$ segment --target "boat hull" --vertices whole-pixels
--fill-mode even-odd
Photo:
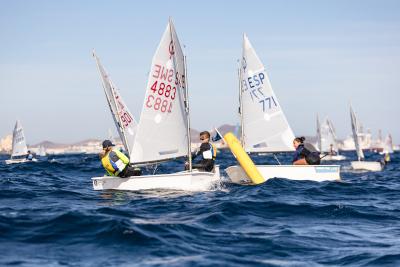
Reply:
[[[257,165],[256,167],[266,180],[273,178],[284,178],[292,180],[307,180],[320,182],[325,181],[340,181],[340,165]],[[244,171],[240,166],[231,166],[225,170],[232,182],[240,184],[246,184],[250,182],[249,178]]]
[[[25,158],[20,158],[22,159],[13,159],[5,160],[5,163],[8,164],[16,164],[20,163],[35,162],[38,160],[34,158],[35,159],[29,160]]]
[[[214,172],[201,172],[194,169],[192,173],[187,171],[169,174],[152,175],[136,176],[125,178],[113,177],[109,176],[97,177],[92,178],[93,188],[95,190],[123,190],[132,191],[154,189],[167,189],[193,191],[202,191],[210,189],[212,185],[220,181],[220,173],[219,168],[217,165]]]
[[[352,160],[351,165],[354,170],[359,170],[376,171],[382,171],[383,168],[381,163],[380,162],[366,161],[353,161]]]
[[[347,158],[343,155],[328,155],[324,157],[320,160],[325,161],[337,161],[344,160]]]

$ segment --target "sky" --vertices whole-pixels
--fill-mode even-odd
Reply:
[[[70,144],[88,138],[102,139],[108,136],[108,129],[115,129],[106,101],[97,69],[91,54],[94,48],[134,116],[139,120],[151,61],[169,17],[173,18],[180,41],[186,48],[192,127],[201,130],[227,123],[234,124],[239,122],[238,113],[237,59],[241,56],[242,35],[245,31],[266,68],[270,81],[295,135],[315,135],[315,118],[328,116],[333,122],[339,137],[345,139],[351,132],[349,109],[350,102],[364,127],[370,129],[375,136],[380,128],[384,134],[391,133],[395,143],[400,143],[400,128],[398,123],[400,112],[400,1],[300,1],[233,1],[167,1],[89,1],[0,0],[0,137],[10,134],[17,119],[21,120],[29,145],[45,140]]]

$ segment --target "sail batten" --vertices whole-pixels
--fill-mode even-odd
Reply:
[[[243,130],[242,137],[242,142],[247,152],[263,152],[294,151],[292,143],[294,136],[292,129],[289,125],[277,98],[273,90],[264,66],[252,46],[246,35],[243,35],[243,45],[242,58],[239,76],[240,80],[240,90],[241,118]]]

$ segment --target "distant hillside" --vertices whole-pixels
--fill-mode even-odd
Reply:
[[[56,143],[49,141],[45,140],[47,141],[43,141],[37,144],[30,146],[33,147],[38,147],[42,146],[47,149],[50,148],[62,148],[70,146],[68,144]]]

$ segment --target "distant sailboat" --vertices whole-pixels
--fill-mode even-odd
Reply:
[[[12,153],[10,159],[5,161],[7,165],[8,164],[19,163],[27,162],[36,161],[36,159],[32,159],[32,160],[27,159],[28,153],[24,132],[21,124],[19,120],[17,120],[13,131]]]
[[[294,151],[293,143],[294,135],[281,106],[271,86],[264,66],[257,55],[246,35],[243,35],[243,51],[240,71],[238,72],[239,80],[239,97],[241,125],[241,137],[242,145],[247,153],[268,153]],[[316,166],[310,165],[257,165],[256,167],[265,179],[277,177],[298,180],[311,180],[315,181],[340,180],[340,166],[336,165],[331,165],[327,166],[321,165]],[[234,183],[242,183],[248,181],[249,179],[243,169],[239,166],[232,166],[225,169],[229,177]]]
[[[176,173],[155,175],[149,175],[125,178],[111,177],[92,177],[94,190],[114,189],[121,190],[164,189],[197,190],[208,189],[211,185],[220,179],[219,169],[217,165],[214,172],[200,172],[191,168],[191,143],[189,131],[190,124],[187,79],[185,58],[182,51],[172,20],[170,20],[164,33],[153,59],[140,120],[130,156],[131,163],[135,165],[147,165],[182,157],[188,157],[189,170]]]
[[[347,158],[344,156],[339,154],[339,150],[337,141],[336,132],[334,128],[333,124],[327,117],[323,122],[321,126],[317,115],[317,136],[318,148],[321,153],[324,154],[321,160],[343,160]]]
[[[109,106],[112,116],[118,132],[123,144],[126,151],[130,154],[132,149],[136,133],[137,123],[119,93],[119,91],[113,83],[111,79],[108,75],[94,51],[93,52],[93,57],[95,58],[98,69],[101,77],[104,90],[107,102]]]
[[[380,162],[364,161],[364,154],[360,144],[359,126],[356,115],[353,110],[351,106],[350,107],[350,113],[352,130],[354,142],[358,159],[358,161],[352,161],[351,164],[352,168],[356,170],[382,171],[382,166]]]

